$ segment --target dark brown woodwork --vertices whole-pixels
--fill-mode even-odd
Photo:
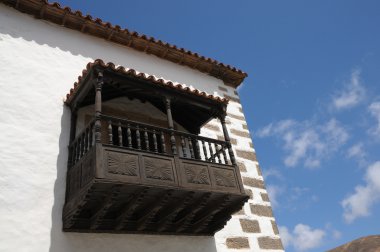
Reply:
[[[95,102],[95,116],[96,120],[95,125],[95,139],[96,143],[100,143],[101,141],[101,124],[100,119],[102,108],[102,95],[103,77],[103,73],[101,72],[99,72],[95,86],[96,93]]]
[[[226,126],[225,119],[226,114],[222,114],[224,115],[220,116],[220,120],[222,125],[223,132],[224,134],[225,140],[227,143],[227,144],[229,155],[232,165],[235,165],[236,167],[236,160],[233,152],[231,142],[230,144],[230,139],[228,131]]]
[[[157,153],[158,153],[158,148],[157,139],[156,132],[157,131],[153,130],[153,144],[154,152]]]
[[[179,157],[178,162],[174,162],[174,156],[152,151],[147,155],[146,151],[115,145],[99,144],[100,150],[95,151],[92,146],[68,172],[68,196],[63,213],[64,231],[98,232],[188,234],[212,235],[223,226],[219,223],[225,223],[233,212],[238,211],[249,197],[244,193],[243,186],[237,178],[239,175],[237,167],[188,158]],[[98,170],[95,166],[98,160],[101,166]],[[221,200],[228,197],[227,201]],[[171,163],[171,167],[166,163]]]
[[[154,234],[212,235],[223,227],[233,213],[239,210],[249,198],[245,193],[222,113],[225,109],[225,104],[219,104],[197,97],[183,96],[175,91],[166,91],[135,79],[130,79],[103,69],[95,68],[86,78],[85,83],[71,100],[72,117],[67,178],[66,202],[63,211],[63,230],[77,232],[145,233]],[[102,101],[118,97],[120,94],[143,101],[148,101],[167,115],[167,128],[151,124],[107,115],[102,110]],[[225,141],[199,136],[200,126],[215,117],[221,117],[222,126],[225,137]],[[95,103],[94,117],[81,132],[75,132],[77,107]],[[189,132],[177,131],[178,120],[188,127]],[[87,86],[94,82],[92,89]]]

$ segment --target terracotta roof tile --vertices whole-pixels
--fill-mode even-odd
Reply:
[[[20,11],[33,15],[37,17],[66,27],[72,29],[78,30],[84,33],[99,37],[104,38],[113,42],[128,46],[134,49],[158,56],[158,57],[199,70],[222,80],[227,84],[235,87],[239,86],[247,75],[246,73],[234,67],[200,55],[190,51],[162,41],[127,29],[123,29],[118,25],[113,25],[108,22],[104,22],[98,18],[94,18],[89,15],[84,15],[79,11],[74,11],[67,7],[63,7],[58,3],[49,3],[45,0],[0,0],[0,2],[11,6]],[[113,34],[118,35],[118,39],[113,39]]]
[[[126,68],[122,66],[115,66],[115,64],[111,62],[105,63],[100,59],[96,59],[95,61],[87,64],[86,69],[82,70],[82,75],[78,77],[78,81],[74,83],[74,87],[70,89],[70,92],[66,95],[66,99],[65,103],[69,104],[74,96],[78,90],[82,82],[93,67],[98,66],[105,68],[124,75],[132,77],[151,82],[151,83],[169,88],[172,88],[187,93],[195,95],[215,101],[227,104],[229,100],[226,98],[214,95],[212,95],[181,83],[175,82],[161,78],[156,77],[156,76],[134,70],[135,69]]]

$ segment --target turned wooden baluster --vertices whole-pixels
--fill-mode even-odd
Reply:
[[[149,139],[148,135],[147,128],[144,128],[144,133],[145,147],[148,152],[150,150],[149,145]]]
[[[131,133],[130,124],[127,124],[127,137],[128,147],[131,148],[132,148],[132,138]]]
[[[86,128],[84,132],[84,153],[87,153],[88,149],[88,130],[90,129]]]
[[[89,143],[90,141],[90,146],[91,148],[94,144],[94,125],[93,123],[90,127],[90,136]]]
[[[222,153],[224,161],[224,164],[228,164],[228,158],[227,160],[226,150],[224,146],[222,146]]]
[[[199,140],[197,139],[195,139],[195,158],[197,159],[201,159],[200,148],[199,144]]]
[[[78,162],[80,158],[80,147],[79,142],[80,144],[80,139],[79,137],[76,143],[76,162]]]
[[[222,146],[217,144],[214,144],[215,149],[218,154],[217,158],[218,156],[218,163],[222,163],[222,156],[221,158],[222,153],[221,155],[222,150]],[[216,148],[219,147],[221,148]]]
[[[83,151],[84,153],[83,146],[83,134],[81,134],[79,141],[79,147],[80,145],[79,152],[79,158],[80,160],[83,156]]]
[[[194,151],[191,137],[188,137],[188,139],[190,154],[191,158],[194,159],[195,158],[194,155]]]
[[[137,124],[136,129],[136,137],[137,145],[137,149],[141,150],[141,143],[140,134],[139,127]]]
[[[113,144],[113,140],[112,127],[112,122],[110,121],[108,121],[108,129],[109,143],[110,144],[112,145]]]
[[[91,147],[91,143],[92,139],[91,140],[92,136],[92,128],[91,128],[92,126],[90,125],[87,131],[87,143],[88,151]]]
[[[209,161],[214,162],[215,162],[215,158],[212,147],[212,143],[208,142],[207,141],[208,145],[208,146],[210,154],[210,158],[211,160]]]
[[[118,132],[119,146],[123,146],[123,138],[122,131],[121,122],[119,122],[118,127]]]
[[[86,145],[86,133],[85,130],[82,134],[82,158],[86,152],[85,143]]]
[[[171,147],[173,155],[177,155],[177,151],[176,142],[174,134],[174,132],[171,132],[170,141],[171,143]]]
[[[166,146],[164,134],[161,130],[160,134],[161,140],[162,153],[166,154]]]
[[[157,131],[153,130],[153,140],[154,152],[158,153],[158,149],[157,140],[156,132]]]
[[[207,161],[207,159],[208,159],[206,146],[204,140],[202,140],[201,143],[203,150],[204,156],[204,160]]]
[[[72,152],[71,163],[73,166],[76,162],[76,142],[72,147]]]
[[[183,154],[183,158],[184,156],[186,159],[187,156],[187,152],[186,154],[187,151],[185,141],[183,136],[181,136],[181,145]]]

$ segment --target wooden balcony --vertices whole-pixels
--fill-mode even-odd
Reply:
[[[162,234],[212,235],[224,226],[233,213],[241,209],[248,197],[244,192],[239,172],[234,160],[230,143],[174,130],[140,123],[124,119],[102,115],[90,123],[70,144],[69,165],[67,180],[66,202],[63,212],[63,231],[86,232],[147,233]],[[99,132],[98,140],[95,133]]]
[[[111,63],[106,64],[98,60],[89,64],[68,95],[66,102],[72,112],[65,206],[63,210],[63,231],[167,234],[212,235],[224,226],[233,213],[240,210],[249,197],[245,194],[229,139],[225,118],[228,101],[169,81],[121,67],[116,67]],[[200,128],[214,118],[219,118],[222,125],[225,142],[199,136]],[[160,121],[138,122],[126,119],[135,113],[142,115],[142,120],[153,113],[157,114]],[[120,103],[105,104],[117,98],[140,101],[125,106]],[[83,115],[95,118],[85,127],[81,127],[86,120]],[[83,112],[92,105],[93,112]],[[134,113],[130,106],[137,108]],[[110,116],[105,115],[105,110]],[[83,128],[82,132],[76,131]]]

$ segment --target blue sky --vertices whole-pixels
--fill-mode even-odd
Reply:
[[[361,1],[344,0],[328,1],[202,1],[75,1],[61,0],[62,4],[125,27],[194,51],[240,68],[250,74],[239,91],[250,130],[253,134],[255,147],[264,174],[276,217],[287,251],[323,251],[362,236],[379,233],[380,221],[376,213],[380,211],[380,8],[380,2],[375,0]]]

